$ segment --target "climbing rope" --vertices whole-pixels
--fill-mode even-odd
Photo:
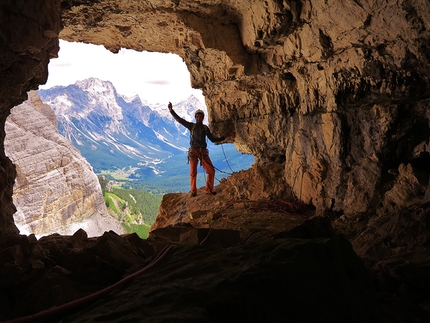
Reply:
[[[233,173],[235,173],[233,169],[232,168],[229,163],[223,147],[223,144],[221,144],[221,147],[223,152],[224,158],[227,164],[231,171],[231,173],[223,171],[216,167],[212,164],[212,165],[218,172],[223,173],[229,175],[233,175]],[[216,178],[214,179],[217,179],[219,183],[221,181]]]
[[[148,265],[134,273],[107,287],[94,293],[61,305],[33,314],[27,316],[9,320],[1,323],[31,323],[41,321],[56,319],[55,321],[62,316],[64,317],[75,312],[80,308],[108,294],[118,287],[122,285],[147,271],[148,270],[153,267],[164,258],[169,251],[174,247],[172,246],[165,246],[158,254]]]
[[[224,149],[223,144],[221,144],[221,149],[222,147],[223,154],[225,158],[225,160],[230,169],[233,174],[234,172],[229,163],[226,155]]]
[[[212,165],[218,172],[223,173],[229,175],[233,175],[235,172],[230,165],[228,161],[228,159],[224,150],[223,145],[222,143],[221,146],[223,152],[224,158],[227,164],[231,171],[231,173],[221,170],[212,164]],[[206,172],[204,172],[204,179],[206,182]],[[217,177],[214,177],[219,183],[220,181]],[[202,168],[201,162],[200,165]]]
[[[210,228],[206,236],[200,243],[200,245],[203,245],[209,237],[210,235],[214,229],[215,228],[210,227]]]

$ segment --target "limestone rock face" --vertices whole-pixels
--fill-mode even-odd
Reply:
[[[60,135],[57,129],[57,122],[53,110],[47,105],[43,104],[37,92],[31,90],[28,95],[29,99],[20,105],[12,109],[5,126],[6,131],[5,152],[15,165],[17,175],[14,188],[13,200],[17,210],[14,216],[15,222],[23,235],[32,233],[39,235],[51,232],[60,232],[61,228],[75,222],[81,222],[88,218],[97,214],[108,217],[99,182],[90,165],[73,146],[71,142]]]

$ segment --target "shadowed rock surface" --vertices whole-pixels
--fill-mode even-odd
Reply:
[[[73,322],[77,320],[83,322],[132,320],[150,322],[174,321],[185,322],[362,322],[368,321],[384,322],[384,316],[379,307],[374,294],[370,293],[372,284],[361,262],[354,254],[349,243],[344,239],[289,240],[283,239],[233,247],[224,250],[214,246],[201,246],[197,245],[176,247],[167,254],[160,264],[108,296],[101,302],[97,302],[87,309],[64,320],[64,322]],[[118,303],[121,298],[121,305],[113,310]],[[199,263],[197,272],[195,262]]]
[[[67,322],[131,321],[146,322],[167,322],[173,320],[183,322],[274,322],[287,320],[293,322],[389,322],[387,315],[381,309],[373,283],[362,262],[354,252],[349,242],[341,237],[298,238],[304,234],[290,233],[294,238],[267,238],[244,243],[238,231],[218,229],[207,230],[195,228],[189,224],[179,224],[156,230],[148,240],[141,240],[135,234],[121,237],[113,232],[106,232],[102,237],[88,239],[82,230],[70,237],[55,235],[37,240],[33,237],[23,236],[8,248],[3,249],[3,260],[6,255],[14,257],[15,263],[9,262],[2,273],[2,319],[36,313],[41,316],[30,317],[33,322],[39,319]],[[152,267],[111,291],[81,304],[70,302],[99,291],[123,278],[138,272],[156,258],[157,254],[165,250],[165,246],[174,246]],[[283,223],[288,222],[290,215],[283,212]],[[255,215],[256,219],[267,211]],[[40,312],[49,308],[48,312]]]

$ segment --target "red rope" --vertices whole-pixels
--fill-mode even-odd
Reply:
[[[55,307],[30,315],[14,319],[7,321],[2,322],[4,323],[18,323],[35,322],[58,316],[67,312],[73,309],[75,310],[108,294],[121,285],[122,285],[140,275],[157,264],[174,246],[168,246],[163,249],[160,252],[149,264],[140,270],[130,275],[125,277],[119,281],[105,288],[94,293],[81,298],[59,306]]]

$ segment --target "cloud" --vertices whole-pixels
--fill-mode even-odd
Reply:
[[[72,67],[73,65],[72,63],[68,62],[63,62],[65,63],[59,62],[54,61],[56,60],[52,60],[50,63],[50,67],[54,66],[58,68]]]
[[[151,80],[144,82],[150,84],[163,85],[169,85],[170,83],[169,81],[165,80]]]

